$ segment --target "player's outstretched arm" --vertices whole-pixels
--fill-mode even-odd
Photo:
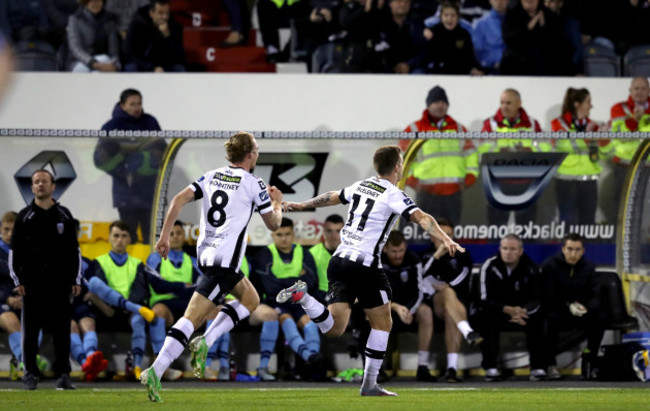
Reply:
[[[451,256],[455,255],[456,251],[464,252],[466,250],[451,239],[440,227],[434,217],[420,210],[417,210],[411,214],[410,219],[412,221],[419,225],[422,229],[429,233],[432,239],[437,238],[441,240],[447,248]]]
[[[282,201],[283,197],[283,193],[276,186],[271,186],[267,188],[272,204],[272,211],[262,215],[263,220],[268,229],[272,231],[276,231],[280,226],[282,218],[283,205]]]
[[[170,249],[169,242],[169,236],[172,228],[180,212],[184,205],[194,200],[195,196],[194,192],[191,188],[187,187],[176,195],[172,200],[166,215],[160,237],[155,246],[155,250],[160,254],[161,258],[166,259]]]
[[[341,200],[337,191],[331,191],[318,195],[318,196],[306,201],[298,203],[296,202],[287,202],[283,203],[284,207],[284,211],[288,212],[293,211],[301,211],[307,209],[311,209],[315,208],[331,206],[341,204]]]

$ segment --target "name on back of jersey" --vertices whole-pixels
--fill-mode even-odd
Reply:
[[[228,175],[217,172],[214,175],[211,181],[210,180],[210,185],[215,186],[221,189],[226,190],[238,190],[241,182],[242,178],[241,176],[236,176]]]
[[[357,186],[356,191],[374,198],[378,197],[386,191],[386,188],[367,180],[363,181]]]

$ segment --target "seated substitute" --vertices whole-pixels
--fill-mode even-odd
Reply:
[[[481,268],[480,275],[479,311],[472,320],[485,338],[481,345],[482,357],[482,367],[485,369],[485,381],[497,381],[501,379],[497,366],[500,331],[521,331],[526,333],[526,342],[530,357],[530,381],[546,380],[546,364],[544,341],[544,319],[541,312],[539,281],[539,268],[524,252],[521,239],[515,234],[508,234],[501,240],[498,254],[485,261]]]
[[[304,281],[308,284],[308,288],[315,294],[318,289],[318,283],[317,270],[312,255],[299,244],[294,243],[294,228],[293,221],[287,218],[282,218],[280,228],[271,234],[273,243],[263,249],[255,256],[252,266],[263,292],[264,298],[261,305],[267,305],[275,309],[279,315],[279,323],[288,344],[294,352],[300,356],[306,363],[306,377],[311,378],[310,371],[316,371],[316,367],[321,360],[320,355],[320,337],[318,328],[303,311],[299,306],[288,303],[276,303],[276,296],[281,290],[294,284],[297,279]],[[299,328],[303,331],[304,337],[300,335]]]
[[[170,253],[164,261],[156,251],[148,257],[146,265],[158,272],[163,279],[170,282],[183,283],[189,286],[195,286],[201,273],[198,267],[196,259],[183,251],[183,246],[185,239],[185,234],[182,221],[176,220],[170,234]],[[149,327],[152,341],[164,341],[166,328],[170,327],[182,317],[191,297],[183,290],[184,294],[179,296],[173,293],[158,293],[150,286],[149,305],[159,319],[163,320],[162,326],[156,322],[151,323]],[[169,368],[163,377],[168,380],[174,380],[182,377],[182,372]],[[218,314],[215,306],[214,317]]]
[[[571,233],[563,239],[561,252],[548,258],[542,265],[542,283],[544,308],[547,313],[548,322],[547,333],[548,341],[549,367],[548,374],[549,378],[559,379],[560,375],[557,369],[555,356],[558,352],[558,334],[560,330],[571,330],[580,329],[585,331],[587,335],[587,346],[584,351],[583,362],[591,363],[598,352],[604,333],[605,318],[603,318],[600,308],[599,293],[597,287],[595,266],[584,257],[584,240],[579,234]],[[582,369],[589,369],[584,363]],[[587,380],[590,375],[583,375]]]
[[[150,285],[154,291],[161,293],[171,292],[179,296],[183,296],[194,291],[194,287],[187,287],[183,282],[169,282],[162,279],[158,273],[144,264],[138,259],[129,255],[126,250],[130,242],[129,226],[124,221],[116,220],[109,226],[109,241],[111,248],[109,253],[98,256],[91,268],[91,278],[89,282],[89,290],[110,305],[124,309],[113,318],[118,323],[126,319],[125,313],[130,312],[130,324],[133,331],[132,338],[132,350],[134,358],[134,373],[137,380],[142,370],[142,362],[146,340],[145,323],[150,322],[153,353],[157,355],[162,347],[165,337],[164,326],[164,319],[156,317],[154,312],[145,306],[150,295]],[[178,379],[178,372],[173,371],[165,378]]]
[[[344,224],[343,218],[337,214],[333,214],[326,217],[323,227],[323,241],[309,248],[309,251],[313,257],[316,265],[318,277],[318,287],[319,293],[315,296],[318,300],[324,302],[328,287],[327,268],[330,260],[334,252],[341,242],[340,237],[340,232]]]
[[[0,329],[4,330],[8,335],[9,345],[12,353],[12,357],[10,361],[10,380],[14,381],[19,379],[19,371],[24,369],[22,361],[21,328],[22,297],[14,292],[15,284],[11,277],[8,262],[13,227],[18,215],[16,212],[8,211],[2,217],[1,225],[0,252]],[[47,367],[49,362],[37,355],[37,364],[41,374]],[[39,337],[39,347],[42,337],[42,332]]]
[[[416,377],[418,381],[436,382],[436,378],[430,374],[429,365],[429,353],[433,331],[433,316],[431,307],[426,304],[421,304],[423,300],[422,265],[418,256],[407,249],[407,245],[403,233],[396,231],[391,231],[387,239],[381,255],[381,263],[389,281],[392,292],[391,313],[396,330],[409,329],[411,325],[417,325],[418,339],[418,365]]]
[[[468,321],[466,306],[469,302],[469,281],[471,274],[473,262],[468,251],[450,256],[443,242],[434,237],[433,242],[435,251],[425,262],[423,270],[423,278],[424,292],[428,300],[433,302],[435,316],[445,321],[445,342],[447,350],[447,368],[444,379],[448,382],[454,383],[464,381],[458,374],[457,369],[458,355],[463,337],[471,347],[481,343],[483,339],[479,333],[473,330]],[[453,225],[444,218],[439,218],[438,223],[440,227],[449,237],[453,239]]]

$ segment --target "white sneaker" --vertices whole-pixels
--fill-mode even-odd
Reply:
[[[561,380],[562,376],[559,371],[557,367],[558,366],[553,365],[548,367],[547,372],[547,376],[548,380],[554,381]]]
[[[162,378],[162,380],[167,381],[176,381],[182,378],[184,373],[180,370],[171,368],[169,368],[163,373]]]
[[[257,370],[257,374],[261,381],[275,381],[276,377],[271,374],[267,367],[263,368],[258,368]]]
[[[213,382],[218,380],[217,374],[211,369],[206,367],[204,376],[204,380],[207,381],[211,381]]]
[[[362,387],[360,391],[360,395],[363,396],[397,396],[397,394],[393,392],[391,392],[385,389],[380,385],[379,384],[375,384],[375,386],[369,389],[364,389],[362,385]]]
[[[486,382],[494,382],[502,380],[499,372],[498,369],[494,368],[490,368],[485,371],[485,376],[484,378]]]
[[[547,375],[544,369],[532,369],[530,373],[529,381],[546,381],[547,379]]]

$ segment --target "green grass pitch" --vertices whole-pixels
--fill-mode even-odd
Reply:
[[[0,409],[5,410],[43,410],[60,409],[73,410],[77,409],[92,410],[116,409],[123,410],[228,410],[280,410],[377,411],[386,409],[397,410],[550,410],[558,411],[571,410],[591,411],[596,410],[650,410],[650,390],[642,388],[604,389],[477,389],[473,388],[443,389],[402,388],[397,390],[399,397],[367,398],[358,396],[358,387],[347,385],[312,389],[271,388],[265,389],[232,388],[206,389],[162,389],[163,403],[152,403],[148,401],[144,389],[81,389],[74,391],[57,392],[51,389],[41,389],[30,392],[19,390],[3,390],[0,394]]]

